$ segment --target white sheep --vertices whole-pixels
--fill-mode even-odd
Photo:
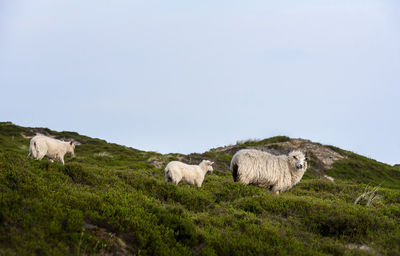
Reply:
[[[165,179],[166,182],[170,181],[176,185],[182,181],[187,183],[191,185],[196,185],[197,187],[201,187],[204,180],[205,176],[208,171],[212,172],[213,170],[212,164],[215,163],[208,160],[204,160],[198,165],[190,165],[177,161],[169,162],[164,171]]]
[[[307,168],[306,156],[300,151],[293,151],[286,155],[275,156],[267,152],[251,149],[244,149],[237,152],[233,157],[231,161],[230,169],[232,173],[234,181],[242,183],[246,185],[250,184],[269,189],[277,194],[290,189],[300,181]]]
[[[40,160],[45,157],[49,158],[52,163],[54,159],[55,160],[59,160],[64,166],[64,155],[69,152],[73,157],[74,155],[75,143],[72,141],[66,142],[52,138],[42,135],[36,135],[31,139],[30,144],[28,158],[31,157],[35,159]]]

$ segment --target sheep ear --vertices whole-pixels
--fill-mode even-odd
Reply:
[[[215,162],[210,162],[210,165],[213,165],[214,163]]]

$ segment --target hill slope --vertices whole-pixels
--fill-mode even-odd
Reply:
[[[305,140],[276,137],[259,141],[248,141],[231,146],[216,148],[202,154],[163,154],[142,151],[83,136],[73,132],[57,132],[47,129],[27,128],[0,122],[0,255],[230,255],[400,255],[400,169],[330,146],[325,146]],[[294,148],[306,150],[311,158],[311,166],[302,180],[295,188],[278,196],[256,187],[233,183],[228,168],[232,154],[240,149],[250,147],[257,148],[283,154]],[[38,132],[59,138],[74,139],[83,144],[76,147],[76,158],[66,157],[66,166],[46,160],[38,161],[27,159],[29,138]],[[216,170],[207,176],[201,189],[181,183],[177,186],[164,182],[162,169],[168,161],[175,160],[197,163],[204,158],[216,161]],[[355,201],[365,190],[367,184],[369,192],[372,187],[379,185],[375,201],[368,207],[366,198],[354,206]],[[324,173],[334,177],[334,183],[323,178]]]

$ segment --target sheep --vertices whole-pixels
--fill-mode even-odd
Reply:
[[[237,152],[232,158],[230,166],[234,181],[242,183],[246,185],[250,184],[265,188],[266,188],[277,194],[290,189],[300,181],[307,168],[307,159],[302,151],[293,151],[286,155],[275,156],[267,152],[251,149],[244,149]]]
[[[190,165],[183,163],[179,161],[173,161],[168,163],[164,171],[165,179],[166,182],[171,182],[176,185],[182,181],[187,183],[191,185],[196,185],[197,187],[201,187],[204,180],[205,176],[208,171],[212,172],[213,168],[212,166],[214,162],[208,160],[204,160],[198,165]]]
[[[40,160],[44,157],[48,157],[52,163],[54,159],[55,160],[59,160],[64,166],[64,155],[69,152],[74,158],[74,151],[76,143],[72,141],[68,142],[63,141],[59,140],[39,134],[30,139],[30,144],[28,158],[32,158]]]

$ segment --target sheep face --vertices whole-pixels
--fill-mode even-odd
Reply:
[[[208,171],[206,172],[211,172],[213,171],[213,167],[211,166],[215,163],[208,160],[203,160],[200,165],[201,166],[205,166],[202,168],[206,168],[204,169]]]
[[[74,151],[75,147],[75,143],[72,141],[71,140],[68,144],[68,151],[71,155],[73,157],[75,156]]]
[[[208,164],[208,169],[206,169],[210,172],[213,172],[213,167],[212,166],[214,162],[210,162],[210,160]]]
[[[289,161],[293,167],[294,166],[297,169],[303,169],[307,168],[307,159],[304,154],[303,152],[299,151],[293,151],[289,153],[288,157]]]

